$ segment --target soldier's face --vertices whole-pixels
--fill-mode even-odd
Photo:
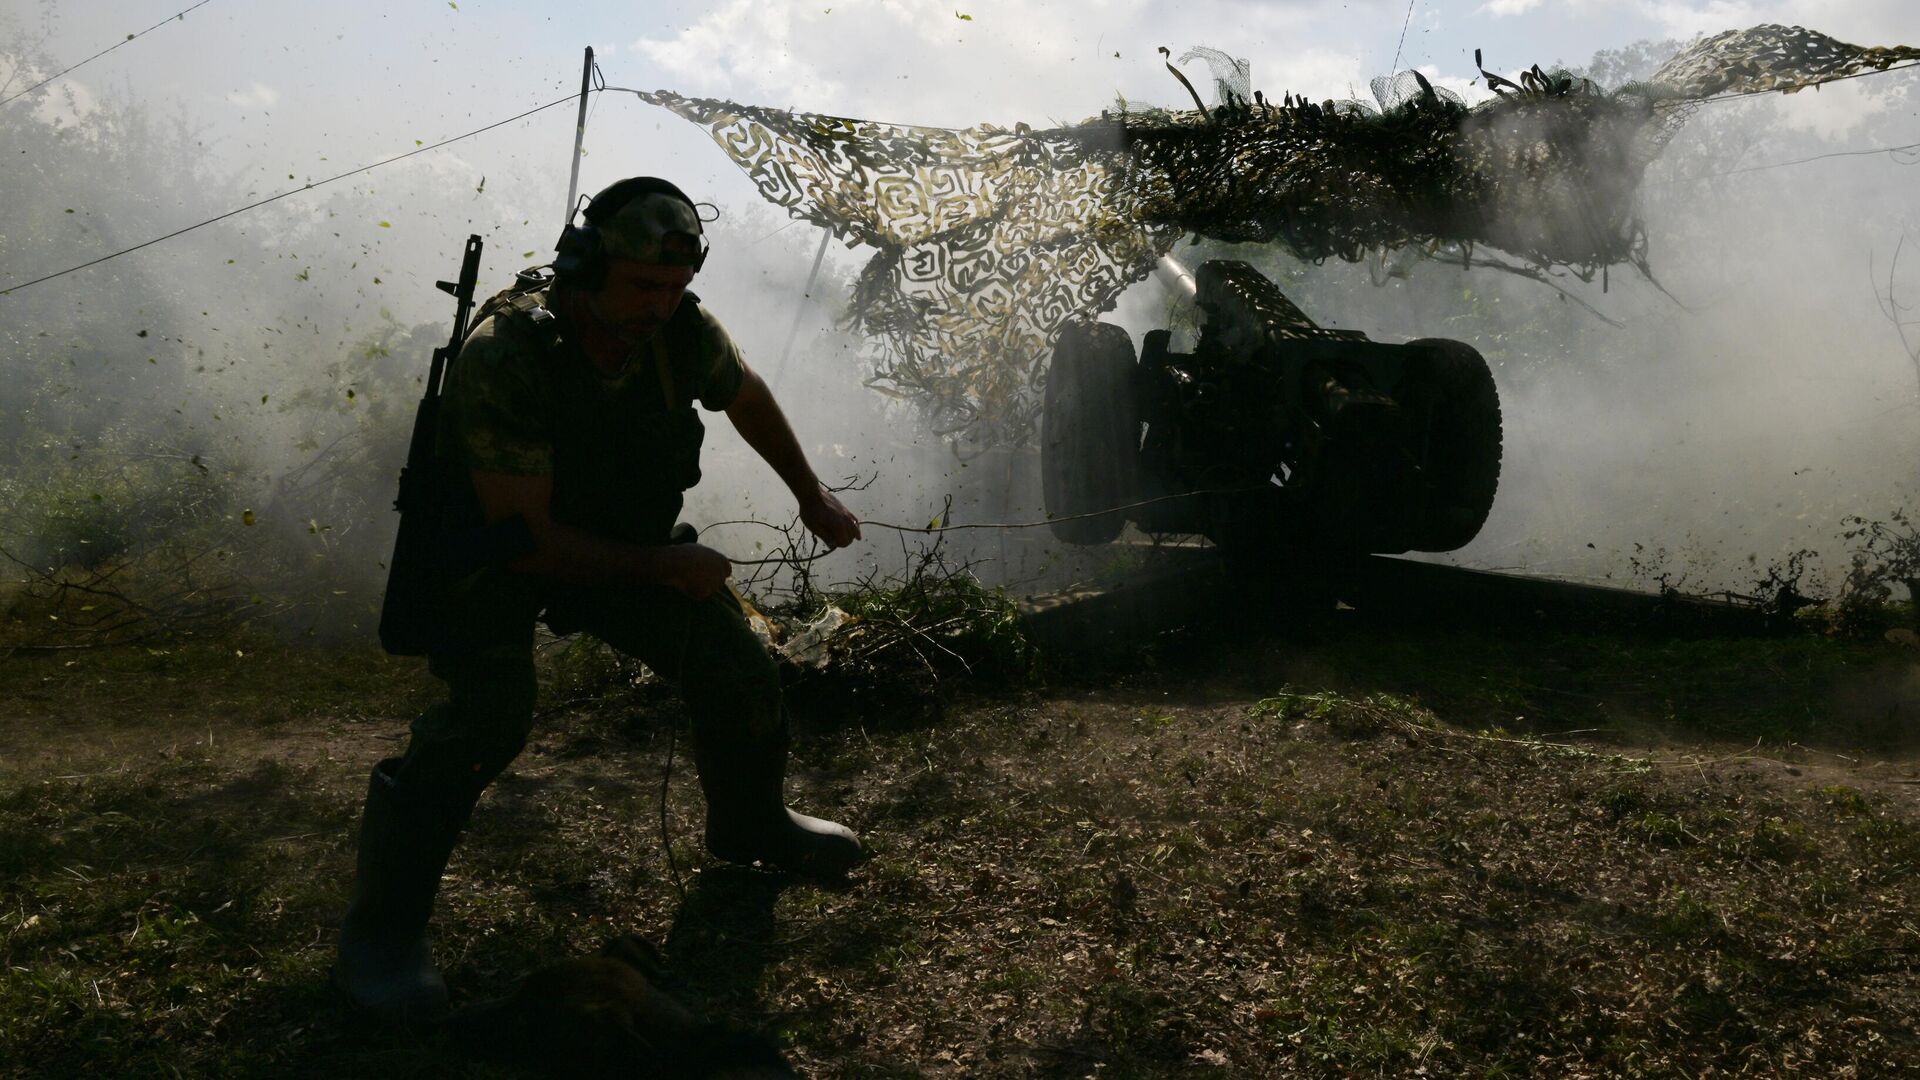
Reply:
[[[624,335],[637,339],[648,337],[666,323],[678,306],[693,276],[692,267],[635,262],[628,260],[610,259],[606,283],[594,298],[596,313],[607,324]]]

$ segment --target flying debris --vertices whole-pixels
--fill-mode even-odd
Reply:
[[[1065,325],[1111,309],[1123,288],[1144,278],[1182,236],[1283,244],[1303,258],[1358,261],[1371,254],[1417,248],[1470,260],[1476,245],[1502,250],[1541,270],[1565,269],[1586,278],[1623,261],[1648,270],[1634,198],[1645,169],[1696,107],[1716,96],[1792,89],[1920,61],[1920,49],[1857,47],[1799,27],[1767,25],[1706,38],[1669,61],[1649,81],[1606,92],[1587,80],[1534,67],[1513,80],[1482,71],[1496,97],[1473,108],[1412,70],[1374,81],[1375,103],[1244,96],[1244,67],[1214,50],[1194,50],[1214,68],[1221,101],[1192,110],[1126,109],[1057,128],[979,126],[955,131],[794,112],[659,91],[638,95],[706,128],[769,200],[849,243],[877,249],[854,287],[852,325],[879,341],[874,385],[926,405],[937,431],[980,445],[1022,444],[1035,431],[1050,349]]]

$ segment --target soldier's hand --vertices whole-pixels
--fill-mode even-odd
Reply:
[[[727,556],[711,548],[695,543],[687,543],[662,548],[660,554],[663,570],[662,582],[693,599],[704,599],[721,589],[729,577],[732,563]]]
[[[842,504],[834,494],[821,487],[816,498],[803,502],[800,509],[802,523],[816,536],[830,547],[835,549],[844,547],[861,537],[858,518]]]

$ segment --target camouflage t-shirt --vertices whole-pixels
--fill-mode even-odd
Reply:
[[[655,342],[639,347],[620,376],[605,378],[567,336],[563,319],[536,323],[524,314],[506,310],[478,324],[445,378],[437,455],[455,469],[554,477],[553,519],[635,543],[663,543],[681,506],[681,493],[699,480],[698,455],[705,431],[692,401],[713,412],[725,409],[736,397],[746,372],[738,349],[722,325],[690,294]],[[667,353],[664,378],[655,346]]]

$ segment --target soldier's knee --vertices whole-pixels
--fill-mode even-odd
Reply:
[[[756,637],[749,637],[741,642],[729,658],[729,662],[739,678],[761,689],[770,687],[777,690],[780,684],[780,674],[777,661]]]
[[[774,733],[781,723],[779,666],[737,612],[710,609],[700,638],[689,652],[680,689],[700,724],[724,726],[746,736]]]
[[[780,690],[780,674],[777,662],[755,636],[743,629],[740,634],[729,637],[725,647],[712,651],[709,670],[703,673],[708,680],[723,685],[732,695],[777,700]]]
[[[416,729],[396,777],[403,785],[476,798],[524,749],[527,739],[527,728],[494,730],[472,729],[453,734],[424,734]]]
[[[461,726],[490,740],[509,742],[523,740],[530,729],[537,693],[537,679],[531,663],[487,672],[481,677],[467,679],[450,686],[449,706],[458,713]]]
[[[533,718],[534,696],[530,686],[527,693],[505,695],[486,704],[473,719],[470,743],[474,771],[483,785],[505,770],[524,749],[530,735]]]
[[[482,788],[489,784],[513,762],[524,749],[527,741],[527,733],[524,729],[517,733],[501,733],[476,746],[472,758],[470,782]]]
[[[413,725],[408,761],[415,763],[408,771],[433,778],[433,783],[469,789],[476,794],[508,767],[524,748],[531,730],[536,686],[530,670],[524,680],[509,672],[504,677],[455,683],[447,701],[426,711]]]

